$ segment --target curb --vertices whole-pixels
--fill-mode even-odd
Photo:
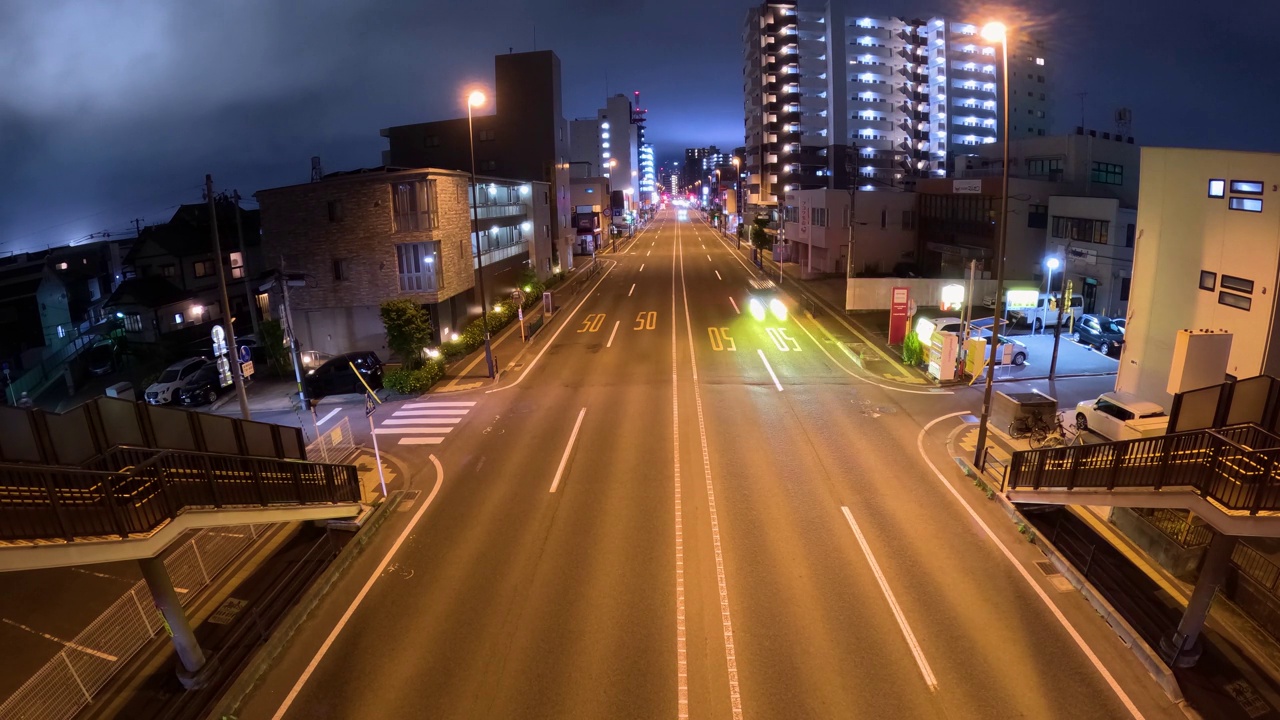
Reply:
[[[1031,529],[1027,540],[1038,547],[1059,573],[1075,587],[1131,651],[1165,693],[1166,697],[1192,719],[1200,716],[1187,704],[1173,671],[1160,658],[1157,652],[1146,643],[1132,627],[1072,564],[1066,560],[1050,541]],[[954,442],[957,436],[969,427],[970,423],[963,423],[948,435],[946,445],[948,452],[966,475],[987,494],[989,499],[995,500],[1015,524],[1033,529],[1032,523],[1004,495],[991,485],[988,478],[978,471],[966,457],[955,451]]]
[[[297,630],[366,548],[388,516],[404,497],[405,491],[399,491],[375,508],[371,519],[339,553],[337,557],[272,631],[269,640],[254,652],[246,666],[205,717],[214,720],[233,717],[277,658],[288,646]]]

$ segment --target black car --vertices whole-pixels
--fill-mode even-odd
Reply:
[[[1111,355],[1113,350],[1117,351],[1123,346],[1125,339],[1124,331],[1110,319],[1102,316],[1085,314],[1075,325],[1072,338],[1075,342],[1096,348],[1105,355]]]
[[[383,364],[373,351],[361,351],[348,353],[331,358],[315,369],[308,371],[304,378],[304,386],[307,397],[313,401],[326,396],[352,393],[363,394],[367,392],[365,384],[376,391],[383,388]],[[352,364],[360,372],[359,378],[352,370]]]
[[[211,363],[198,370],[177,392],[176,397],[179,404],[190,406],[210,404],[216,401],[223,392],[230,390],[231,386],[224,388],[221,384],[220,374],[216,363]]]

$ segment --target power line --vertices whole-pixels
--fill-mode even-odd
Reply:
[[[93,213],[38,229],[25,234],[0,240],[0,245],[6,245],[49,232],[58,228],[80,222],[114,211],[118,210],[117,205]],[[202,189],[202,185],[179,188],[175,192],[179,192]],[[171,190],[160,196],[156,196],[155,201],[172,196],[175,191]],[[153,202],[151,199],[133,201],[135,211],[138,205]],[[166,207],[165,210],[177,208],[180,204]]]

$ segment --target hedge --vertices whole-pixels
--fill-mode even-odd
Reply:
[[[399,394],[406,395],[419,395],[430,389],[433,385],[444,377],[445,371],[445,362],[437,357],[427,361],[421,368],[414,370],[400,368],[388,371],[384,374],[383,382],[386,387]]]

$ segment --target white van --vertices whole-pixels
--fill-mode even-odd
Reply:
[[[1039,332],[1047,327],[1051,331],[1058,316],[1058,311],[1056,306],[1057,294],[1041,294],[1035,308],[1024,308],[1010,312],[1010,319],[1015,323],[1025,323],[1031,326],[1034,332]],[[1069,312],[1064,309],[1062,317],[1064,333],[1074,317],[1074,322],[1079,322],[1084,314],[1083,307],[1083,299],[1080,295],[1076,294],[1071,297]]]

